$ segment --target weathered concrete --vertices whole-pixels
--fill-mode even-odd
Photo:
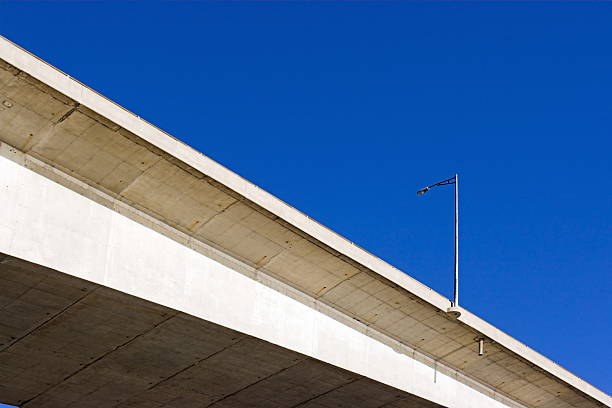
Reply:
[[[130,250],[135,254],[146,253],[147,248],[133,247],[131,241],[120,247],[102,249],[98,240],[110,223],[127,218],[148,228],[140,237],[144,243],[153,229],[173,242],[215,259],[247,277],[291,297],[378,343],[412,356],[429,368],[435,367],[463,385],[495,400],[507,397],[533,407],[593,407],[610,405],[610,397],[465,310],[459,321],[450,321],[444,313],[448,300],[249,183],[37,59],[5,41],[0,41],[0,56],[5,62],[0,71],[0,134],[5,156],[41,175],[109,209],[110,213],[92,218],[90,224],[82,221],[83,214],[99,213],[84,205],[77,221],[68,217],[61,222],[84,224],[72,230],[57,222],[49,229],[32,232],[32,225],[46,225],[67,211],[78,211],[61,200],[37,219],[6,225],[1,240],[9,240],[4,252],[112,287],[120,282],[107,281],[108,257]],[[458,394],[442,394],[428,382],[420,389],[373,373],[332,356],[317,356],[311,349],[298,347],[289,340],[240,326],[245,322],[223,321],[223,325],[234,328],[283,346],[365,375],[448,406],[462,403]],[[141,274],[160,260],[156,252],[149,254],[151,259],[132,269],[118,289],[164,305],[166,285],[191,287],[176,280],[180,274],[165,276],[165,281],[143,293],[129,285],[146,284],[148,277]],[[48,247],[60,253],[56,245],[71,245],[79,249],[70,256],[48,258]],[[477,357],[475,339],[483,336],[487,339],[486,356]],[[35,200],[23,217],[42,211]],[[7,198],[23,206],[24,197],[15,198],[9,188]],[[14,245],[13,234],[22,236],[22,247]],[[80,265],[90,265],[91,271],[83,276]],[[198,308],[188,313],[208,319]],[[181,257],[169,257],[168,269]],[[33,175],[25,184],[38,184]],[[181,310],[183,305],[166,305]],[[98,234],[93,238],[89,227]],[[68,174],[83,182],[71,180]]]
[[[284,407],[355,407],[435,408],[440,406],[361,376],[261,340],[147,301],[11,257],[0,255],[0,388],[1,401],[28,407],[147,407]]]
[[[162,310],[172,309],[317,360],[391,387],[441,406],[463,408],[475,405],[494,408],[521,406],[416,351],[375,332],[332,308],[214,249],[196,241],[179,243],[180,238],[154,232],[147,216],[108,197],[113,204],[103,205],[28,169],[24,165],[52,171],[49,167],[12,149],[0,149],[0,195],[5,217],[0,218],[0,253],[11,254],[9,261],[43,264],[45,273],[56,274],[53,270],[119,291],[123,295],[144,299]],[[20,275],[6,269],[9,292],[14,296],[8,301],[6,325],[0,333],[12,338],[0,352],[0,366],[4,367],[12,401],[23,400],[22,405],[33,406],[50,398],[49,407],[63,406],[59,400],[78,400],[78,405],[89,404],[98,385],[96,374],[71,383],[70,387],[50,387],[72,378],[72,372],[93,359],[102,367],[112,364],[121,344],[162,324],[171,315],[144,313],[148,323],[140,326],[137,315],[113,322],[116,305],[82,314],[71,327],[56,326],[61,319],[52,316],[69,316],[90,300],[88,285],[73,291],[73,297],[62,296],[66,289],[43,281],[43,288],[31,287],[32,266]],[[140,350],[139,357],[123,367],[138,377],[150,379],[149,367],[140,367],[139,359],[175,368],[183,363],[182,355],[161,360],[157,351]],[[29,344],[37,344],[38,354],[25,352],[14,359],[11,351]],[[79,352],[75,360],[53,357],[56,349]],[[78,330],[92,333],[97,341],[78,343]],[[20,382],[31,371],[43,373],[39,382]],[[182,350],[185,339],[178,334],[176,341],[169,341],[171,349]],[[128,389],[140,389],[143,385],[129,376],[125,378]],[[262,363],[243,361],[246,372],[257,371]],[[80,182],[55,171],[65,184]],[[121,383],[121,374],[108,374]],[[194,381],[208,381],[205,373]],[[128,401],[117,396],[119,404]],[[368,398],[360,403],[368,407]]]

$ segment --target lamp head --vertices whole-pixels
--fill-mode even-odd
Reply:
[[[417,190],[417,195],[424,195],[429,189],[429,187],[427,187],[422,189],[418,191]]]

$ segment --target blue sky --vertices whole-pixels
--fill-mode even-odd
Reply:
[[[459,172],[461,179],[461,304],[608,393],[612,392],[612,353],[590,354],[593,347],[612,342],[609,296],[612,286],[612,167],[610,158],[612,147],[612,3],[444,2],[196,2],[129,2],[0,2],[0,33],[238,173],[450,298],[452,294],[453,230],[452,188],[440,189],[417,199],[415,190]]]

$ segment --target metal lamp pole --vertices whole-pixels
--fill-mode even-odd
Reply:
[[[455,253],[454,262],[454,299],[452,303],[452,307],[447,310],[456,317],[460,316],[459,303],[459,242],[458,237],[459,219],[458,190],[458,174],[455,174],[455,176],[437,183],[433,184],[418,191],[416,195],[423,195],[433,187],[454,184],[455,186],[455,214],[454,233],[455,237],[454,248]]]
[[[459,280],[459,276],[458,272],[459,268],[459,242],[458,238],[459,220],[458,192],[458,174],[455,174],[455,226],[454,230],[455,240],[454,250],[455,254],[454,259],[454,297],[453,306],[458,308],[459,304],[459,294],[458,290]]]

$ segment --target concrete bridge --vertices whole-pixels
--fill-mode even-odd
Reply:
[[[0,38],[0,341],[0,402],[35,408],[277,407],[502,408],[591,408],[612,406],[610,397],[464,309],[457,320],[446,313],[450,301],[245,180],[13,44]],[[485,339],[485,354],[478,356],[478,340]]]

